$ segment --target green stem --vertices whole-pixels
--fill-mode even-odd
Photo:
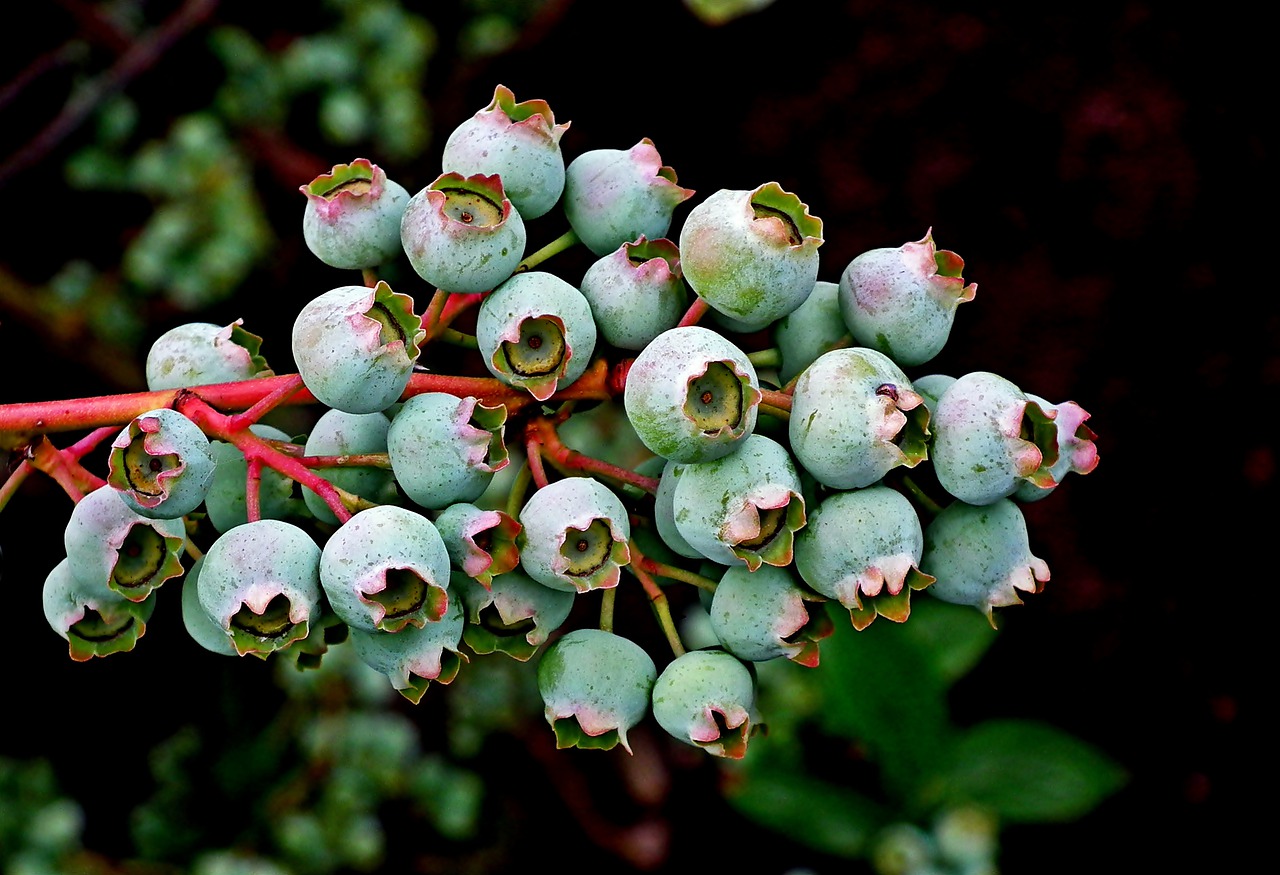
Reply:
[[[515,274],[533,269],[551,257],[570,248],[581,241],[574,231],[570,230],[533,253],[527,256],[516,266]]]
[[[439,330],[437,339],[451,345],[473,350],[478,350],[478,339],[473,335],[464,333],[452,328],[445,327]]]
[[[603,591],[601,605],[601,612],[599,624],[599,628],[604,631],[613,632],[614,611],[616,591],[616,587],[612,587]]]
[[[532,472],[526,460],[517,472],[508,495],[506,506],[507,515],[519,521],[519,511],[523,508],[525,496],[531,481]]]
[[[781,351],[775,347],[756,351],[748,355],[748,359],[755,368],[775,368],[781,366]]]
[[[718,582],[712,579],[681,568],[654,560],[646,556],[641,558],[641,565],[646,571],[659,576],[687,583],[709,592],[714,592],[718,586]]]
[[[629,544],[633,560],[625,568],[639,580],[650,600],[651,606],[662,630],[676,657],[683,656],[685,650],[672,617],[668,600],[658,584],[642,567],[644,558],[633,541]]]
[[[902,483],[925,509],[929,513],[933,516],[939,515],[944,508],[924,492],[914,481],[910,476],[903,475],[902,479]]]

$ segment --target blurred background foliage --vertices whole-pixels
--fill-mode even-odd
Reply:
[[[0,865],[5,873],[497,873],[559,860],[612,872],[679,871],[711,852],[721,869],[768,873],[1050,873],[1231,863],[1245,853],[1259,813],[1238,803],[1253,780],[1254,700],[1239,668],[1254,661],[1252,614],[1212,621],[1204,578],[1231,578],[1235,561],[1216,544],[1252,544],[1256,524],[1238,512],[1274,494],[1274,449],[1264,436],[1239,428],[1209,477],[1175,478],[1151,432],[1196,428],[1153,383],[1199,398],[1256,398],[1278,382],[1275,308],[1246,295],[1238,313],[1195,305],[1226,289],[1253,289],[1231,234],[1257,232],[1257,215],[1227,208],[1230,193],[1255,189],[1269,149],[1253,123],[1261,48],[1226,15],[1190,16],[1144,1],[1037,10],[992,1],[961,12],[935,3],[661,0],[624,12],[585,0],[323,0],[306,9],[242,0],[60,0],[25,6],[23,34],[0,68],[0,196],[11,210],[0,255],[0,403],[139,390],[148,342],[180,321],[245,319],[276,371],[286,373],[289,326],[303,301],[346,280],[314,260],[300,240],[301,185],[335,164],[369,156],[413,192],[437,176],[444,137],[504,84],[574,122],[563,141],[567,160],[588,148],[627,148],[647,135],[698,197],[775,178],[825,221],[824,280],[865,249],[919,239],[925,229],[964,257],[980,294],[961,314],[938,371],[993,370],[1046,397],[1075,399],[1093,414],[1104,461],[1096,474],[1027,509],[1034,547],[1054,571],[1046,592],[1005,613],[995,634],[978,614],[918,597],[910,622],[854,633],[841,615],[814,671],[788,663],[757,667],[766,724],[744,763],[717,762],[642,725],[626,752],[556,751],[528,667],[497,655],[475,659],[412,707],[335,645],[316,671],[217,658],[185,638],[175,598],[161,604],[136,653],[76,666],[40,619],[39,584],[58,550],[66,497],[34,481],[0,522],[4,580],[22,626],[0,653],[15,669],[5,711],[13,731],[0,750]],[[618,599],[651,653],[665,646],[635,593]],[[563,231],[551,217],[531,228],[531,248]],[[684,603],[691,643],[704,620],[695,595]],[[407,286],[417,278],[393,264],[384,278]],[[1170,337],[1200,340],[1175,356]]]

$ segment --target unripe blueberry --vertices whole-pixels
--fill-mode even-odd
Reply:
[[[753,433],[738,451],[724,458],[682,466],[675,488],[673,505],[676,527],[687,543],[709,559],[725,565],[745,565],[753,571],[765,564],[782,567],[792,564],[794,535],[807,522],[799,475],[786,449],[771,438]]]
[[[1058,460],[1057,430],[1053,421],[1054,412],[1044,410],[1007,379],[989,372],[971,372],[957,379],[940,397],[931,424],[934,433],[930,454],[939,484],[951,495],[971,505],[988,505],[1012,494],[1022,483],[1029,482],[1045,490],[1054,484],[1051,470]]]
[[[305,456],[342,456],[386,453],[390,419],[382,412],[356,414],[330,408],[320,416],[308,434],[304,447]],[[340,466],[329,468],[314,468],[313,472],[343,490],[375,503],[389,503],[394,499],[396,491],[393,472],[385,468]],[[336,526],[338,520],[324,500],[309,488],[303,487],[302,496],[305,505],[317,519]]]
[[[588,302],[579,290],[553,274],[539,271],[530,271],[514,275],[483,299],[477,314],[476,338],[485,365],[492,375],[506,383],[526,390],[539,401],[545,401],[559,389],[572,384],[587,370],[597,341],[597,328]]]
[[[923,530],[915,509],[901,493],[884,485],[875,485],[857,491],[832,493],[811,513],[808,525],[796,538],[795,564],[803,580],[817,592],[837,601],[849,611],[853,627],[862,631],[879,615],[901,623],[909,617],[911,591],[927,587],[934,579],[919,570],[923,547]]]
[[[132,509],[143,516],[159,519],[177,519],[196,509],[204,500],[214,477],[216,465],[208,438],[195,423],[179,412],[169,408],[160,408],[137,416],[122,430],[112,443],[108,461],[108,483],[117,490]]]
[[[576,629],[560,637],[541,657],[537,670],[539,691],[543,701],[545,718],[555,732],[558,747],[609,749],[620,743],[630,754],[627,734],[648,712],[651,693],[657,673],[653,660],[637,643],[610,632],[597,629]]]
[[[476,654],[502,652],[520,661],[527,661],[569,617],[575,602],[575,593],[550,588],[541,584],[517,570],[494,576],[488,588],[475,579],[455,573],[451,588],[462,596],[468,622],[463,634],[463,639]]]
[[[503,439],[506,408],[501,405],[489,406],[470,396],[462,398],[442,392],[427,392],[410,397],[397,411],[387,433],[387,449],[395,478],[407,496],[422,507],[438,509],[453,503],[474,501],[482,495],[495,473],[507,466],[509,458]]]
[[[644,446],[664,458],[681,463],[710,461],[733,453],[754,431],[761,394],[756,371],[745,353],[719,333],[700,326],[681,326],[664,331],[641,351],[628,370],[624,393],[624,405],[628,419]]]
[[[203,504],[209,521],[217,531],[224,532],[247,521],[247,462],[239,447],[223,441],[211,441],[210,448],[216,463],[215,472]],[[258,485],[260,518],[283,519],[293,511],[294,480],[266,466],[262,466]],[[291,443],[291,436],[279,429],[259,423],[249,426],[251,432],[261,438]]]
[[[666,461],[662,471],[654,501],[654,522],[663,543],[674,552],[687,558],[698,559],[705,559],[702,553],[690,545],[680,533],[675,520],[674,494],[679,478],[685,466],[672,461]]]
[[[498,84],[490,104],[453,130],[443,148],[442,161],[444,170],[464,175],[489,174],[500,176],[506,196],[526,221],[546,214],[559,200],[565,185],[565,163],[559,142],[571,123],[557,124],[547,101],[531,100],[516,103],[512,90]]]
[[[563,204],[566,217],[581,241],[597,256],[603,256],[642,236],[652,239],[663,238],[668,231],[675,208],[694,194],[693,190],[679,187],[674,169],[664,165],[652,141],[645,137],[629,150],[599,149],[582,153],[567,166]]]
[[[1039,500],[1051,493],[1068,473],[1088,474],[1096,468],[1099,458],[1095,442],[1097,435],[1085,424],[1091,415],[1073,401],[1067,401],[1060,404],[1051,404],[1039,396],[1027,392],[1028,399],[1037,404],[1055,421],[1058,460],[1049,469],[1052,485],[1045,487],[1029,481],[1020,484],[1011,497],[1019,501],[1030,502]]]
[[[600,333],[611,345],[628,350],[641,350],[661,333],[676,326],[688,306],[687,295],[679,265],[679,253],[674,243],[664,238],[649,240],[643,235],[633,242],[625,243],[611,253],[600,258],[587,269],[580,284],[580,290],[589,303]]]
[[[457,502],[445,508],[435,519],[435,524],[443,539],[452,565],[483,588],[488,588],[494,578],[512,571],[519,563],[519,553],[516,541],[522,529],[521,524],[505,512],[481,508],[466,502]]]
[[[203,554],[195,561],[182,581],[181,612],[184,626],[189,634],[200,646],[209,651],[220,655],[237,656],[237,652],[229,634],[213,622],[199,601],[198,580],[204,561]]]
[[[713,755],[733,759],[744,758],[753,723],[752,716],[755,704],[755,685],[750,671],[737,657],[721,650],[698,650],[685,653],[668,664],[653,685],[652,708],[655,719],[668,734],[685,743],[699,747]]]
[[[778,374],[783,383],[788,383],[821,355],[837,347],[848,333],[841,319],[837,294],[838,287],[834,282],[818,281],[800,306],[773,325],[774,340],[782,358]]]
[[[683,273],[690,286],[711,308],[733,320],[737,331],[755,331],[793,312],[807,298],[817,281],[818,249],[822,242],[822,221],[809,214],[807,205],[772,181],[749,191],[721,189],[691,210],[680,231],[679,244]]]
[[[337,268],[362,270],[375,268],[396,258],[400,251],[400,222],[410,196],[402,185],[388,179],[384,170],[361,157],[350,164],[339,164],[299,189],[307,198],[303,221],[303,235],[308,248],[324,263]]]
[[[937,404],[943,393],[956,381],[955,377],[942,374],[930,374],[912,380],[913,389],[921,396],[930,412],[931,418],[936,414]]]
[[[384,281],[374,287],[344,286],[326,292],[305,305],[293,324],[292,345],[295,363],[307,389],[324,405],[355,414],[381,412],[399,399],[409,380],[426,333],[412,310],[412,297],[394,293]]]
[[[395,632],[378,631],[368,632],[354,628],[350,630],[350,641],[361,660],[387,677],[398,692],[412,703],[417,704],[431,683],[449,684],[455,679],[463,661],[468,659],[459,649],[465,622],[462,600],[450,598],[443,617],[422,627],[408,625]]]
[[[155,391],[246,380],[273,375],[266,361],[259,353],[262,339],[242,328],[243,319],[225,326],[204,322],[190,322],[175,327],[167,331],[154,341],[148,352],[145,367],[148,390]]]
[[[873,249],[858,256],[846,267],[839,280],[839,303],[844,322],[858,344],[876,349],[905,367],[920,365],[934,358],[945,345],[959,304],[973,300],[977,287],[975,283],[965,284],[961,276],[965,262],[953,252],[936,249],[930,229],[922,239],[896,248]]]
[[[411,198],[402,218],[401,237],[403,248],[417,274],[433,286],[450,293],[475,293],[489,291],[510,277],[524,256],[526,231],[522,216],[505,195],[502,181],[496,176],[444,173]]]
[[[519,513],[524,528],[519,538],[522,569],[533,579],[554,589],[576,592],[615,587],[619,581],[622,567],[630,562],[628,542],[630,535],[629,515],[620,499],[606,486],[591,477],[567,477],[535,491]]]
[[[754,572],[741,565],[728,568],[718,582],[709,611],[712,630],[724,649],[740,659],[759,662],[784,657],[807,667],[816,667],[819,661],[818,642],[832,633],[835,627],[820,605],[811,613],[805,601],[804,592],[787,568],[762,566]]]
[[[896,466],[914,467],[927,457],[928,411],[903,372],[887,356],[873,350],[861,347],[836,349],[823,354],[800,374],[794,388],[788,431],[791,448],[800,464],[821,483],[836,489],[860,488],[873,484]]]
[[[311,625],[319,620],[323,597],[319,577],[320,548],[302,528],[279,520],[263,519],[233,528],[216,539],[207,552],[197,584],[200,604],[213,622],[229,636],[239,655],[253,654],[262,658],[308,636]]]
[[[973,506],[957,500],[951,503],[924,529],[925,544],[920,567],[938,580],[927,591],[944,601],[976,607],[995,626],[993,608],[1021,604],[1020,592],[1039,592],[1051,576],[1047,564],[1030,553],[1026,524],[1021,510],[1010,499],[1000,499],[986,506]]]
[[[70,657],[76,661],[85,661],[96,656],[101,657],[113,653],[130,651],[145,631],[145,625],[154,610],[155,598],[133,601],[102,585],[85,583],[73,573],[70,560],[65,558],[48,574],[43,587],[42,600],[45,617],[51,628],[68,642]]]
[[[450,562],[444,542],[431,521],[414,511],[392,505],[382,505],[357,512],[329,537],[322,550],[319,566],[320,583],[336,616],[354,630],[396,632],[408,625],[421,626],[442,618],[449,600]]]
[[[180,558],[186,538],[185,523],[180,519],[152,519],[141,515],[131,508],[117,489],[102,487],[85,495],[73,508],[64,533],[64,546],[74,574],[87,587],[106,587],[131,601],[141,602],[166,580],[183,575],[183,569]]]

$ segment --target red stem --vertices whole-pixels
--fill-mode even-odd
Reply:
[[[261,476],[262,462],[261,458],[254,458],[247,461],[246,488],[246,515],[248,523],[261,520]]]
[[[705,300],[698,296],[684,314],[677,324],[677,327],[683,327],[697,324],[701,318],[708,310],[709,306]]]
[[[558,466],[608,477],[615,480],[635,486],[651,494],[657,494],[658,480],[584,454],[565,445],[560,438],[552,422],[545,417],[540,417],[529,422],[528,441],[536,441],[544,451],[550,452],[554,461]]]

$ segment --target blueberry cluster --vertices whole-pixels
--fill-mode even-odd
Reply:
[[[860,254],[832,282],[819,279],[823,224],[798,197],[771,181],[749,190],[720,190],[695,203],[673,232],[674,210],[693,196],[646,138],[630,148],[587,151],[566,164],[559,142],[566,129],[542,100],[520,102],[504,87],[447,138],[441,175],[413,196],[363,157],[303,184],[305,244],[326,264],[364,277],[313,297],[293,323],[294,381],[275,376],[259,353],[261,340],[241,327],[191,323],[159,338],[146,361],[150,390],[174,390],[172,404],[133,415],[112,442],[106,481],[79,499],[66,530],[66,556],[45,582],[45,615],[78,661],[131,649],[144,630],[161,583],[181,578],[186,627],[203,648],[233,656],[291,653],[306,668],[333,646],[348,646],[414,703],[432,682],[448,684],[469,659],[494,652],[536,664],[546,717],[561,747],[627,747],[627,731],[649,715],[671,736],[721,757],[741,757],[757,727],[752,663],[783,658],[812,668],[835,616],[863,630],[878,616],[908,621],[913,590],[992,613],[1041,588],[1050,572],[1031,552],[1020,504],[1045,498],[1069,472],[1089,473],[1099,459],[1085,411],[1072,401],[1054,405],[993,373],[912,375],[944,347],[958,306],[975,297],[959,257],[924,239]],[[604,406],[648,453],[644,462],[622,465],[566,447],[558,432],[579,412]],[[642,586],[673,652],[656,660],[612,614],[616,589]],[[324,407],[309,435],[298,439],[256,421],[274,405],[302,399]],[[700,597],[717,645],[686,651],[669,604]],[[425,308],[377,278],[378,268],[403,257],[433,292]],[[566,278],[541,267],[558,249],[581,243],[596,259],[581,277]],[[527,254],[527,221],[565,219],[571,229],[555,246]],[[458,374],[440,374],[417,367],[424,347],[456,344]],[[235,416],[217,409],[218,394],[235,384],[264,386]],[[575,606],[590,597],[601,602],[599,626],[565,629]],[[474,335],[452,327],[470,309]],[[915,482],[929,462],[935,481]]]

